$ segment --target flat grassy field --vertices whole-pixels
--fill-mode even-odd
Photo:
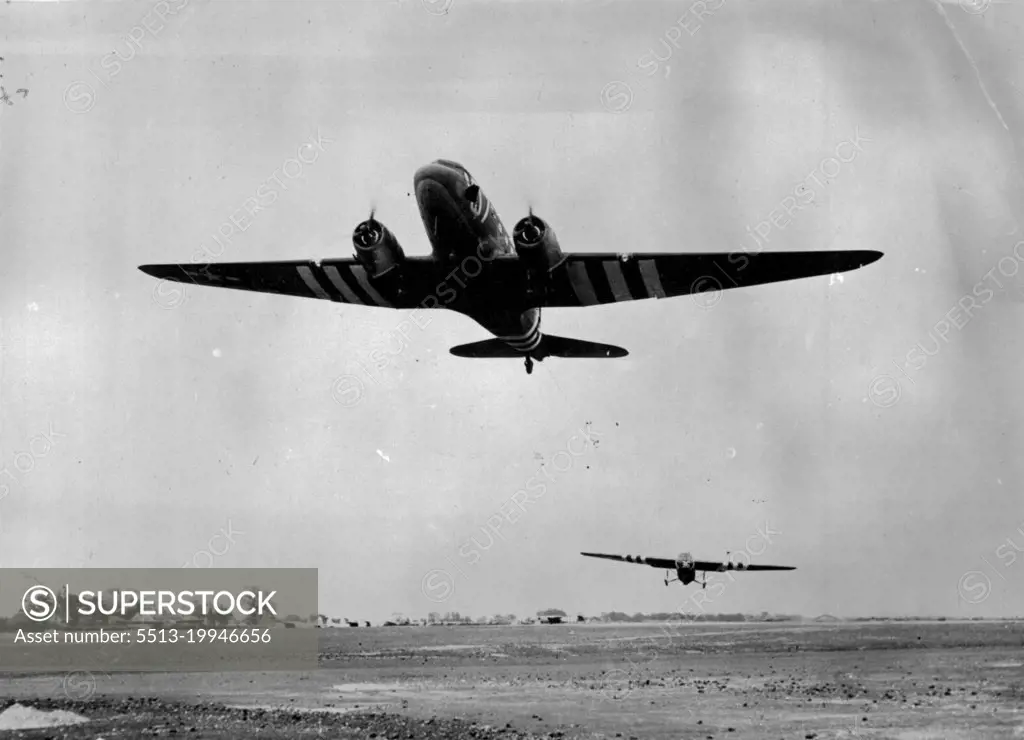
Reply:
[[[321,669],[303,672],[171,674],[160,673],[77,676],[70,691],[63,676],[0,679],[2,701],[72,708],[96,720],[78,728],[60,728],[61,736],[82,738],[159,726],[198,738],[261,737],[419,737],[742,738],[889,738],[905,740],[1024,737],[1024,622],[950,622],[653,624],[325,629],[319,633]],[[54,730],[34,730],[23,737],[50,737]]]

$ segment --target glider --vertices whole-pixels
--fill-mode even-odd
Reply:
[[[669,571],[664,580],[666,586],[673,582],[679,582],[685,585],[696,581],[705,589],[707,585],[706,574],[703,580],[696,580],[696,573],[738,571],[788,571],[797,569],[790,566],[758,565],[732,562],[727,556],[727,562],[703,561],[694,560],[690,553],[681,553],[675,559],[659,558],[649,558],[641,556],[619,555],[582,552],[583,556],[651,566]],[[669,576],[673,570],[677,577],[670,580]]]

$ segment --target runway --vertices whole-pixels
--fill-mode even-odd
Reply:
[[[896,738],[900,740],[1021,737],[1024,733],[1024,622],[917,622],[732,623],[689,625],[607,625],[419,627],[322,630],[320,670],[306,673],[150,674],[76,676],[70,684],[62,675],[0,681],[1,702],[71,710],[90,718],[90,723],[57,729],[63,738],[91,738],[122,734],[187,735],[194,738],[309,737],[431,738],[435,737],[570,738]],[[23,731],[25,738],[53,737],[54,729]]]

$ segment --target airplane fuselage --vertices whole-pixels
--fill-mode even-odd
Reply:
[[[450,308],[471,318],[515,350],[528,357],[541,343],[541,308],[521,309],[492,303],[488,295],[489,280],[480,276],[487,273],[489,264],[499,257],[515,255],[515,245],[493,205],[463,166],[447,160],[437,160],[420,168],[414,175],[414,191],[421,217],[436,260],[450,270],[448,277],[438,288],[438,298]]]
[[[694,559],[689,552],[682,552],[677,557],[675,562],[677,579],[684,586],[694,582],[696,579],[696,571],[694,567]]]
[[[514,244],[495,209],[469,173],[459,164],[444,160],[439,160],[418,169],[414,176],[415,195],[422,219],[436,260],[455,266],[472,255],[484,262],[500,255],[515,255]]]

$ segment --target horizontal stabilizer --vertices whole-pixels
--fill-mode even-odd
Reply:
[[[616,346],[544,334],[541,342],[529,355],[535,359],[543,359],[547,357],[578,358],[620,358],[628,355],[627,350]],[[483,341],[451,347],[450,353],[455,356],[469,358],[523,358],[527,353],[519,351],[499,339],[490,339]]]
[[[568,358],[619,358],[627,356],[628,352],[623,348],[612,345],[550,335],[544,335],[541,345],[538,349],[544,357],[549,356]]]
[[[525,354],[515,350],[510,346],[497,339],[491,339],[452,347],[449,352],[455,356],[467,358],[522,358]]]

